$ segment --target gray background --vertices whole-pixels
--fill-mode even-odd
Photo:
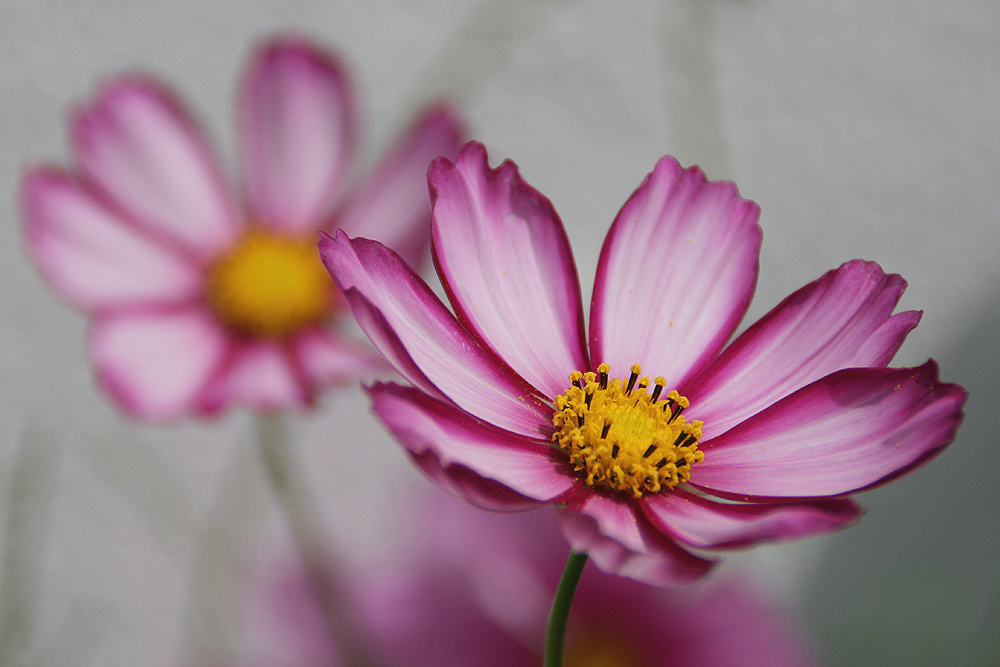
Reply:
[[[998,291],[1000,120],[1000,4],[992,0],[806,0],[492,0],[211,2],[51,2],[0,1],[0,262],[0,663],[50,665],[174,665],[236,643],[240,580],[284,535],[254,453],[249,415],[236,410],[213,422],[154,428],[127,424],[94,388],[83,352],[84,318],[54,300],[23,255],[14,196],[25,164],[67,161],[66,109],[89,98],[98,79],[126,70],[146,70],[170,82],[198,114],[232,167],[234,86],[251,43],[277,30],[300,30],[341,53],[352,66],[364,108],[364,153],[370,161],[421,102],[445,93],[465,106],[473,135],[486,143],[494,160],[513,157],[528,180],[551,198],[567,226],[585,283],[591,278],[601,238],[618,207],[664,152],[703,166],[711,178],[729,178],[761,206],[765,234],[759,288],[750,316],[761,315],[787,293],[849,258],[872,258],[911,283],[900,307],[926,311],[896,362],[941,361],[944,379],[964,384],[972,392],[960,438],[938,460],[904,480],[860,498],[870,511],[857,527],[790,547],[758,549],[729,563],[773,582],[806,620],[827,665],[1000,665],[1000,595],[997,378]],[[419,481],[369,416],[356,390],[328,392],[316,413],[292,425],[329,530],[359,556],[391,544],[394,504]]]

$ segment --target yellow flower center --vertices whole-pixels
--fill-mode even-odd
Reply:
[[[640,661],[634,650],[624,642],[600,635],[589,634],[571,642],[566,647],[565,667],[637,667],[641,664],[646,664],[645,661]]]
[[[601,363],[597,373],[574,371],[569,378],[572,385],[555,399],[553,442],[569,454],[570,462],[588,486],[597,486],[620,492],[629,492],[636,497],[671,489],[690,479],[691,466],[703,460],[705,455],[698,449],[703,423],[699,421],[688,422],[681,412],[690,405],[688,399],[671,390],[664,399],[660,397],[667,382],[661,377],[655,379],[651,394],[645,390],[651,385],[648,377],[640,377],[640,365],[633,365],[627,383],[619,378],[608,381],[609,366]]]
[[[332,311],[333,282],[320,261],[315,241],[311,239],[291,238],[252,227],[231,250],[216,261],[209,271],[207,295],[209,302],[221,320],[238,331],[255,337],[284,338],[308,326],[325,320]]]

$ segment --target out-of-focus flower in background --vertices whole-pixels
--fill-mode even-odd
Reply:
[[[403,546],[354,575],[353,599],[375,652],[372,663],[392,667],[526,667],[538,665],[548,607],[559,578],[566,549],[552,511],[486,515],[460,501],[436,493],[426,503],[416,503],[419,513]],[[568,635],[566,667],[661,667],[671,665],[690,667],[796,667],[813,663],[803,631],[779,607],[747,582],[733,578],[714,580],[690,589],[659,589],[595,570],[585,572],[576,596]],[[247,664],[263,667],[329,667],[340,662],[321,613],[311,579],[285,561],[250,584],[245,625]]]
[[[262,410],[306,406],[324,385],[349,381],[382,366],[376,354],[331,326],[344,304],[318,259],[315,247],[318,230],[341,228],[386,242],[410,262],[419,262],[426,251],[428,208],[425,175],[430,159],[457,151],[461,130],[456,113],[443,103],[426,110],[385,154],[367,178],[347,188],[355,156],[355,100],[346,72],[333,56],[297,37],[280,37],[254,50],[239,90],[238,129],[242,183],[236,192],[229,187],[215,154],[192,116],[166,87],[146,76],[125,76],[107,81],[89,107],[77,110],[72,119],[73,170],[45,166],[30,170],[23,180],[21,198],[27,249],[47,282],[66,302],[92,316],[87,349],[100,384],[133,418],[164,420],[190,413],[208,414],[235,403]]]
[[[400,258],[380,244],[342,234],[320,241],[321,254],[366,333],[414,387],[378,383],[370,389],[374,410],[430,478],[481,506],[517,510],[549,502],[559,505],[562,530],[575,551],[587,553],[602,569],[660,585],[691,582],[705,575],[716,561],[700,554],[829,532],[853,521],[861,511],[847,495],[883,484],[929,460],[951,442],[962,419],[966,393],[959,385],[941,383],[933,360],[918,368],[886,368],[920,315],[911,311],[892,314],[906,283],[873,263],[850,261],[795,292],[724,348],[746,311],[756,283],[761,235],[756,204],[741,198],[732,182],[708,182],[699,168],[682,169],[673,158],[664,157],[624,205],[606,237],[597,268],[587,340],[576,268],[565,232],[550,202],[524,181],[511,161],[491,170],[484,147],[474,141],[463,148],[455,163],[438,159],[429,170],[433,206],[432,243],[437,269],[456,316]]]

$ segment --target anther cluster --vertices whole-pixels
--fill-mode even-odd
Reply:
[[[553,442],[569,454],[570,462],[586,484],[639,496],[671,489],[690,479],[691,465],[703,461],[704,455],[698,448],[703,422],[689,421],[682,414],[690,401],[673,390],[662,396],[667,381],[661,377],[654,379],[650,393],[650,378],[640,376],[640,365],[634,364],[627,382],[620,378],[609,379],[610,366],[601,363],[597,373],[574,371],[569,377],[571,386],[555,399]]]

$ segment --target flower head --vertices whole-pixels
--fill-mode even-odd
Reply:
[[[93,317],[87,348],[100,383],[131,416],[161,420],[192,412],[208,414],[236,402],[258,410],[308,405],[321,386],[355,379],[380,367],[381,358],[329,326],[345,305],[318,259],[315,246],[318,230],[339,228],[381,239],[412,263],[421,260],[427,245],[426,165],[434,156],[455,154],[461,129],[453,111],[443,104],[426,110],[377,164],[369,177],[348,193],[345,183],[354,161],[356,125],[353,93],[345,72],[335,58],[298,38],[282,37],[255,49],[239,90],[238,131],[243,184],[235,192],[228,187],[216,157],[193,118],[164,86],[147,77],[119,77],[102,85],[93,104],[74,113],[72,123],[74,170],[40,167],[25,175],[21,196],[27,249],[46,280],[63,299]]]
[[[369,390],[376,413],[430,478],[478,505],[515,510],[552,502],[560,508],[562,530],[574,550],[586,552],[602,569],[661,585],[695,581],[711,570],[715,551],[812,535],[843,527],[861,513],[849,495],[885,483],[929,460],[954,439],[967,393],[957,385],[940,383],[933,360],[918,368],[886,367],[920,316],[917,312],[892,313],[906,283],[870,262],[851,261],[799,289],[727,345],[750,303],[756,282],[761,235],[756,204],[741,198],[732,182],[709,182],[697,167],[684,169],[665,156],[621,208],[601,250],[586,333],[576,268],[563,227],[549,201],[522,179],[512,161],[491,170],[484,147],[470,142],[453,162],[436,159],[428,173],[432,196],[432,250],[438,272],[454,311],[453,315],[399,257],[380,244],[342,234],[321,241],[321,254],[366,334],[413,385],[375,384]]]

